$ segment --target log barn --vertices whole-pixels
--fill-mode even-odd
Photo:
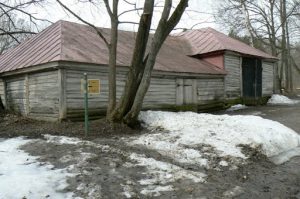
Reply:
[[[108,98],[108,51],[105,44],[93,29],[87,26],[67,21],[59,21],[0,56],[0,97],[5,109],[24,116],[41,120],[54,121],[69,119],[79,119],[83,117],[84,109],[84,98],[82,90],[83,73],[87,73],[90,83],[95,85],[95,90],[89,94],[89,113],[91,117],[98,117],[105,114]],[[151,83],[143,104],[143,109],[180,110],[189,110],[200,111],[224,105],[229,100],[249,98],[258,99],[262,97],[272,95],[274,82],[274,64],[277,58],[231,38],[211,28],[192,30],[169,36],[159,52],[152,76]],[[129,69],[135,37],[135,33],[128,31],[119,31],[117,66],[117,97],[121,96],[125,83],[126,74]],[[104,35],[109,37],[109,29],[101,29]]]

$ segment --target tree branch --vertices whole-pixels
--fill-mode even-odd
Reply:
[[[86,21],[79,16],[70,9],[59,0],[56,0],[63,8],[69,12],[79,20],[84,23],[88,25],[94,29],[98,35],[104,42],[109,49],[110,47],[110,45],[105,37],[97,27],[87,21]]]

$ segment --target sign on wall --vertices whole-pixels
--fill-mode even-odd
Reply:
[[[88,94],[100,94],[101,88],[100,83],[100,79],[88,79]],[[82,78],[81,83],[81,92],[83,95],[84,91],[84,81]]]

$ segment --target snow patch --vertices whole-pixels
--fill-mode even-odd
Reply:
[[[156,197],[161,195],[160,192],[165,191],[173,191],[173,187],[170,185],[166,186],[152,186],[152,187],[147,189],[143,189],[141,192],[141,194],[145,195],[149,195],[154,196]]]
[[[231,189],[232,190],[227,190],[227,191],[223,193],[224,198],[233,198],[240,195],[245,192],[243,188],[239,186],[237,186]]]
[[[34,157],[17,148],[31,141],[29,140],[25,140],[19,137],[19,138],[8,139],[4,141],[0,141],[0,185],[1,189],[0,194],[0,198],[28,198],[33,199],[48,198],[58,198],[56,199],[72,198],[73,193],[63,193],[62,190],[68,186],[66,179],[69,175],[65,170],[59,169],[53,169],[53,166],[48,164],[41,167],[36,157]]]
[[[192,156],[190,150],[186,151],[186,147],[190,148],[195,148],[200,144],[206,144],[214,147],[218,156],[223,157],[228,156],[246,159],[246,155],[241,152],[241,148],[237,145],[248,145],[252,147],[257,147],[261,146],[264,154],[270,157],[292,149],[298,147],[300,142],[300,137],[296,132],[277,122],[256,116],[246,116],[238,115],[234,116],[224,115],[200,114],[189,112],[182,112],[176,113],[172,112],[150,111],[140,113],[139,118],[147,128],[154,131],[157,129],[163,129],[166,131],[158,133],[142,135],[133,140],[131,144],[143,145],[151,149],[156,150],[162,154],[173,158],[177,161],[197,164],[198,165],[203,165],[205,159],[201,151],[197,150],[192,151]]]
[[[296,156],[300,156],[300,147],[299,147],[292,149],[288,151],[282,153],[278,155],[271,157],[271,161],[278,165],[283,163],[287,161],[291,158]]]
[[[70,137],[64,136],[55,136],[47,134],[43,136],[45,137],[44,138],[48,141],[46,142],[61,144],[67,144],[74,145],[84,142],[81,139],[77,138]]]
[[[269,99],[268,104],[275,105],[291,105],[299,103],[299,100],[293,100],[287,97],[282,95],[274,94],[275,95],[271,95],[273,96]]]
[[[206,175],[200,172],[196,172],[184,169],[178,166],[168,163],[156,160],[152,158],[147,158],[143,155],[138,154],[134,153],[130,155],[130,159],[131,159],[137,162],[136,166],[145,166],[149,172],[146,172],[147,178],[139,181],[140,184],[146,186],[141,192],[142,194],[147,195],[151,195],[158,196],[160,191],[172,191],[173,189],[172,185],[164,186],[160,185],[165,185],[169,183],[174,182],[180,179],[186,179],[191,180],[196,183],[205,182]]]
[[[219,165],[225,167],[229,166],[228,162],[223,160],[219,162]]]
[[[228,110],[225,110],[230,112],[244,109],[249,108],[245,105],[239,104],[235,105],[234,105],[227,109]]]

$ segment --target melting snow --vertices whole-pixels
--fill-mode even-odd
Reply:
[[[299,103],[299,100],[293,100],[287,97],[282,95],[274,94],[275,95],[271,95],[273,96],[269,99],[268,104],[275,105],[291,105]]]
[[[73,193],[67,193],[59,192],[67,186],[66,179],[70,174],[64,171],[66,170],[54,169],[52,165],[40,166],[36,158],[29,155],[23,151],[18,149],[21,146],[31,141],[20,138],[15,138],[7,140],[0,141],[0,188],[1,186],[0,194],[0,198],[28,198],[32,199],[49,198],[63,198],[72,198]]]
[[[72,137],[62,136],[55,136],[47,134],[43,136],[45,137],[44,138],[48,141],[46,142],[61,144],[69,144],[74,145],[84,142],[81,139]]]
[[[147,178],[139,181],[140,184],[145,186],[141,192],[142,194],[147,195],[160,196],[159,191],[172,191],[174,186],[166,184],[174,182],[180,179],[187,179],[191,180],[196,183],[204,182],[206,176],[204,173],[191,171],[192,170],[187,170],[175,165],[166,162],[158,161],[152,158],[147,158],[143,155],[132,153],[129,158],[136,161],[138,166],[145,166],[148,170],[146,174]]]
[[[226,111],[230,111],[228,112],[240,110],[248,108],[246,105],[238,104],[236,105],[234,105],[227,109]]]
[[[156,150],[162,154],[181,162],[193,163],[199,165],[203,165],[207,164],[201,151],[196,150],[197,146],[205,144],[212,146],[216,149],[216,154],[221,157],[228,156],[242,158],[244,159],[248,157],[240,151],[240,144],[248,145],[252,147],[262,147],[262,152],[269,157],[271,157],[290,150],[299,146],[300,142],[300,137],[296,132],[277,122],[256,116],[243,116],[239,115],[235,116],[223,115],[201,114],[190,112],[182,112],[176,113],[172,112],[150,111],[140,113],[139,119],[143,121],[146,127],[153,130],[162,129],[166,131],[153,134],[146,134],[136,138],[131,144],[145,145],[147,147]]]

